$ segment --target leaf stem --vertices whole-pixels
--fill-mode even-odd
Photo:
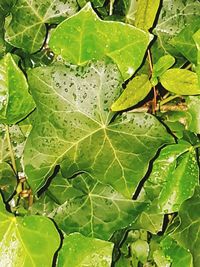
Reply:
[[[153,86],[153,92],[154,96],[153,101],[153,112],[155,115],[157,103],[157,95],[156,88],[157,87]],[[153,69],[152,56],[151,58],[150,48],[149,50],[148,48],[147,53],[149,64],[151,74],[152,76]]]
[[[17,173],[17,169],[15,159],[13,150],[11,142],[9,130],[9,126],[7,125],[5,126],[6,132],[6,137],[8,145],[8,147],[10,155],[12,166],[15,173],[16,175]]]
[[[110,5],[109,12],[109,16],[112,16],[113,12],[113,5],[115,0],[110,0]]]
[[[161,106],[167,103],[176,98],[181,97],[180,95],[173,95],[171,96],[170,96],[165,99],[161,101],[160,101],[159,105]]]

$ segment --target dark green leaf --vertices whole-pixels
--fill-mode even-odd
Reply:
[[[147,75],[143,74],[139,76],[137,76],[131,80],[128,84],[126,88],[122,93],[118,99],[113,103],[111,107],[112,111],[118,111],[127,109],[135,105],[145,98],[151,90],[152,86]]]
[[[177,69],[172,69],[168,70],[160,77],[160,81],[164,88],[169,91],[179,95],[195,95],[200,94],[200,88],[198,83],[198,79],[197,74],[193,72],[185,69],[181,69],[175,68]]]
[[[62,55],[65,60],[74,64],[82,65],[91,60],[99,60],[107,56],[113,60],[118,66],[124,79],[131,77],[141,64],[148,45],[151,39],[151,35],[129,25],[117,22],[109,21],[102,21],[93,10],[89,2],[81,11],[74,16],[66,20],[56,28],[56,29],[52,34],[49,44],[51,48],[55,53],[55,54]]]
[[[6,201],[11,197],[15,190],[17,185],[17,181],[16,176],[13,170],[10,165],[6,162],[0,162],[0,188],[2,192],[5,201]]]
[[[51,266],[54,254],[58,248],[60,243],[60,238],[58,233],[53,223],[48,218],[37,216],[27,216],[23,218],[19,217],[15,217],[11,214],[6,211],[2,201],[1,200],[0,207],[0,266],[17,266],[24,267],[47,266]]]
[[[86,267],[84,266],[93,267],[111,267],[112,257],[113,244],[109,242],[83,236],[78,233],[75,233],[65,237],[62,247],[58,255],[58,267]]]
[[[0,62],[0,73],[1,77],[0,86],[0,123],[13,124],[19,121],[29,114],[33,110],[35,106],[34,102],[31,96],[28,91],[28,85],[25,77],[22,71],[18,67],[12,57],[11,54],[7,54]]]
[[[154,156],[158,148],[167,142],[173,141],[162,125],[152,116],[148,114],[139,113],[125,114],[118,116],[112,123],[111,120],[114,114],[110,110],[110,106],[119,95],[121,79],[120,75],[115,65],[111,64],[105,65],[101,62],[84,67],[69,67],[61,65],[56,65],[44,68],[36,68],[29,73],[29,81],[32,93],[37,106],[37,117],[32,131],[27,140],[24,157],[25,171],[32,187],[36,192],[42,186],[57,164],[61,164],[63,172],[66,177],[70,177],[80,171],[85,171],[89,173],[98,180],[111,185],[118,191],[124,195],[130,197],[147,170],[150,159]]]
[[[74,14],[77,10],[77,5],[76,0],[69,0],[65,1],[61,0],[53,0],[55,1],[47,0],[18,0],[16,4],[11,11],[12,15],[11,22],[7,25],[6,30],[6,41],[16,47],[21,48],[28,52],[32,53],[40,49],[45,40],[46,30],[45,23],[59,23],[65,18],[69,16]]]

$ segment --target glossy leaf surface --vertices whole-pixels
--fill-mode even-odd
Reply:
[[[133,193],[138,183],[147,171],[149,161],[155,154],[158,148],[167,142],[171,142],[172,139],[161,124],[153,117],[148,114],[125,114],[117,117],[112,123],[111,120],[114,114],[110,110],[110,106],[118,96],[120,91],[121,78],[117,68],[112,64],[96,63],[84,68],[69,67],[61,65],[57,65],[45,68],[36,68],[29,73],[29,81],[32,93],[37,106],[37,116],[35,124],[26,144],[24,158],[25,170],[32,188],[36,191],[44,184],[46,177],[50,176],[56,164],[61,164],[62,171],[66,177],[70,177],[80,171],[85,171],[89,173],[98,180],[111,185],[118,191],[124,195],[130,197]]]
[[[61,23],[52,34],[49,44],[51,48],[57,55],[61,55],[65,60],[74,64],[82,65],[91,60],[100,60],[106,56],[112,59],[118,66],[124,79],[131,77],[141,64],[148,45],[151,39],[151,35],[140,30],[132,26],[118,22],[108,21],[102,21],[93,10],[89,2],[82,10],[75,15]]]
[[[9,266],[14,267],[19,266],[23,267],[28,266],[32,267],[39,266],[51,266],[54,254],[58,248],[60,243],[60,238],[58,233],[53,223],[47,218],[38,216],[16,217],[6,211],[2,201],[1,200],[0,207],[0,265],[3,267]],[[41,253],[41,248],[45,255]]]
[[[13,124],[19,121],[29,114],[33,110],[35,106],[31,96],[28,91],[28,85],[25,77],[22,71],[18,67],[10,54],[7,54],[0,62],[0,123]]]
[[[41,48],[44,42],[46,34],[46,30],[45,23],[59,23],[65,18],[73,14],[77,11],[77,5],[75,0],[62,1],[62,0],[25,0],[18,0],[14,6],[11,11],[12,15],[11,21],[8,26],[7,24],[5,40],[14,46],[24,49],[27,52],[31,53],[35,52]]]

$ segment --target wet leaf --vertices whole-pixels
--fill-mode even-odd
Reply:
[[[77,5],[75,0],[70,0],[66,1],[60,0],[56,0],[52,1],[48,0],[18,0],[14,6],[11,11],[12,14],[11,21],[6,28],[6,33],[5,37],[7,42],[16,47],[24,49],[27,52],[31,53],[35,52],[41,48],[44,42],[46,34],[46,30],[45,23],[60,23],[63,19],[72,15],[77,11]]]
[[[150,159],[154,156],[158,148],[164,144],[172,141],[171,137],[166,131],[164,127],[152,116],[148,114],[129,113],[117,116],[111,123],[114,113],[110,112],[110,106],[119,95],[120,91],[121,78],[119,72],[114,64],[105,64],[101,62],[84,67],[69,67],[61,65],[55,65],[50,67],[34,69],[29,72],[29,81],[32,93],[37,106],[37,117],[32,131],[27,139],[24,155],[25,172],[34,191],[36,191],[42,187],[56,165],[61,164],[62,172],[67,178],[81,171],[87,172],[100,181],[112,185],[114,188],[125,196],[131,197],[139,182],[146,173]]]
[[[197,185],[194,195],[183,203],[180,209],[179,214],[181,221],[180,225],[179,226],[176,230],[171,236],[177,241],[180,246],[184,247],[187,251],[191,253],[193,257],[193,265],[194,267],[198,267],[200,263],[199,249],[200,245],[200,237],[198,234],[200,227],[200,221],[199,217],[200,207],[200,187],[198,186]]]
[[[32,208],[32,213],[36,213],[47,216],[54,219],[59,227],[68,234],[75,232],[79,232],[87,236],[100,238],[101,239],[108,240],[116,230],[120,229],[127,226],[135,220],[144,209],[148,206],[148,202],[142,202],[130,200],[125,198],[110,186],[98,182],[87,175],[79,176],[69,181],[60,175],[58,175],[52,182],[48,191],[37,203],[36,201]]]
[[[200,88],[198,83],[198,79],[197,74],[193,72],[185,69],[181,69],[176,68],[168,70],[160,77],[160,81],[164,88],[169,91],[179,95],[195,95],[200,94]]]
[[[28,91],[28,85],[25,77],[22,71],[18,67],[12,57],[11,54],[7,54],[0,62],[0,73],[1,77],[0,82],[0,123],[13,124],[19,121],[29,114],[35,107],[34,101],[33,101],[31,96]]]
[[[154,205],[158,207],[162,213],[170,213],[178,211],[179,208],[183,201],[187,199],[193,195],[194,189],[198,183],[199,171],[195,150],[189,143],[185,142],[184,143],[178,144],[170,145],[162,149],[159,157],[155,160],[151,174],[144,186],[146,192],[150,200],[153,201]]]
[[[39,266],[51,266],[54,254],[58,248],[60,243],[60,238],[58,233],[52,221],[45,217],[35,216],[15,217],[11,214],[6,211],[2,201],[1,200],[0,207],[0,266],[19,266],[23,267],[28,266],[32,267]],[[41,248],[45,255],[41,253]]]
[[[139,76],[137,76],[131,80],[128,84],[126,88],[122,93],[118,99],[113,103],[111,107],[112,111],[118,111],[127,109],[135,105],[144,99],[150,91],[152,87],[152,86],[147,75],[143,74]]]
[[[51,37],[49,43],[50,47],[57,55],[61,55],[65,60],[74,64],[82,65],[91,60],[100,60],[106,56],[112,59],[118,66],[124,79],[131,77],[141,64],[148,45],[151,39],[151,35],[130,25],[112,21],[102,21],[93,10],[89,2],[82,10],[72,17],[66,20],[56,28]]]

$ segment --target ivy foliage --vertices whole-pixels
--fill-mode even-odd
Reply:
[[[0,191],[0,266],[75,267],[135,267],[144,266],[165,267],[169,266],[200,267],[200,241],[198,233],[200,228],[199,212],[200,196],[199,174],[200,122],[200,2],[196,0],[159,1],[129,0],[77,0],[56,0],[52,1],[34,0],[2,0],[0,4]]]

